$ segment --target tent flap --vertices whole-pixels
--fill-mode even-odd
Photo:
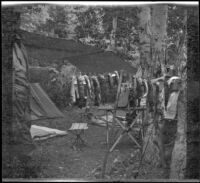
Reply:
[[[34,120],[42,118],[57,118],[64,117],[64,116],[61,112],[55,105],[38,83],[31,83],[31,102],[30,100],[31,111],[32,115],[30,116],[34,118],[31,119]]]

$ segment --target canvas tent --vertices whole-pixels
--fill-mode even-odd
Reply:
[[[31,95],[30,99],[31,115],[31,120],[37,120],[46,118],[61,118],[65,116],[61,113],[61,112],[55,105],[38,83],[30,83]]]

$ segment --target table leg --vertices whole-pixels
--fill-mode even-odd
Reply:
[[[107,148],[109,145],[109,131],[108,118],[108,112],[106,110],[106,136]]]

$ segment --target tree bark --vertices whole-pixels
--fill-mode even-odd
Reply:
[[[154,67],[154,63],[151,57],[151,41],[152,37],[151,28],[151,19],[154,17],[151,17],[151,8],[148,6],[143,6],[139,15],[139,27],[140,33],[139,31],[140,47],[140,63],[139,63],[142,69],[142,77],[147,78],[152,78],[152,72]],[[143,145],[144,159],[147,162],[152,163],[152,165],[157,166],[159,162],[159,150],[154,144],[155,133],[156,133],[154,124],[150,123],[145,133]],[[151,119],[146,117],[146,121]]]
[[[112,26],[113,28],[111,32],[110,39],[111,45],[111,49],[114,50],[116,49],[116,37],[117,23],[117,16],[115,16],[113,17]]]
[[[143,6],[145,7],[141,7],[141,11],[139,14],[139,31],[140,49],[140,64],[142,68],[143,73],[143,77],[145,78],[147,77],[151,77],[151,70],[150,70],[153,65],[152,66],[151,57],[151,47],[150,49],[151,43],[151,35],[150,28],[151,14],[151,10],[149,6]]]
[[[151,15],[149,19],[150,10],[146,7],[143,7],[140,16],[141,18],[140,23],[141,27],[146,27],[145,31],[141,32],[141,43],[145,42],[144,46],[141,46],[141,56],[140,58],[141,64],[146,71],[146,74],[143,73],[143,76],[152,78],[157,70],[164,64],[165,56],[165,41],[167,34],[167,9],[168,9],[167,5],[153,5],[151,11]],[[162,128],[163,130],[163,124],[161,119],[160,121],[160,116],[155,112],[152,122],[148,127],[144,139],[144,143],[143,148],[147,148],[145,153],[144,158],[147,162],[151,162],[155,166],[161,164],[165,167],[164,158],[163,135]],[[162,73],[165,72],[163,68]]]
[[[186,123],[187,108],[186,97],[186,88],[184,88],[180,94],[178,101],[177,110],[178,119],[177,124],[176,137],[175,141],[174,146],[171,157],[171,162],[169,176],[170,179],[184,179],[186,164],[186,128],[187,130]]]
[[[161,75],[164,74],[165,70],[164,72],[165,58],[165,53],[166,45],[165,41],[167,38],[167,19],[168,5],[156,5],[152,6],[151,24],[152,40],[151,48],[152,50],[152,63],[154,67],[152,67],[154,73],[158,71],[157,70],[161,68]]]
[[[180,67],[182,63],[182,62],[186,62],[186,59],[184,55],[184,49],[186,41],[186,35],[187,29],[186,31],[187,19],[187,10],[185,10],[185,16],[184,21],[185,27],[183,31],[184,31],[182,38],[182,40],[179,40],[178,50],[176,54],[178,59],[175,67],[179,69],[180,72],[178,74],[182,79],[182,87],[180,95],[178,100],[177,111],[177,117],[178,115],[177,122],[176,138],[174,144],[174,145],[171,156],[171,162],[169,176],[170,179],[184,179],[185,175],[186,165],[186,154],[187,148],[186,150],[187,145],[186,140],[187,134],[186,136],[187,130],[187,90],[186,71],[187,70],[183,71],[183,68]]]
[[[185,179],[199,179],[200,175],[200,121],[199,117],[200,111],[199,107],[200,99],[200,87],[199,78],[200,74],[199,55],[199,38],[198,40],[199,34],[199,23],[198,19],[199,11],[198,7],[188,7],[187,32],[187,141],[186,164],[186,170]]]

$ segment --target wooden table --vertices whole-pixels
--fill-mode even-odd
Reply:
[[[80,147],[81,144],[85,145],[86,144],[84,140],[82,139],[81,135],[84,134],[84,130],[88,129],[87,123],[72,123],[72,125],[69,130],[70,132],[76,136],[76,137],[73,143],[72,142],[72,147]]]

